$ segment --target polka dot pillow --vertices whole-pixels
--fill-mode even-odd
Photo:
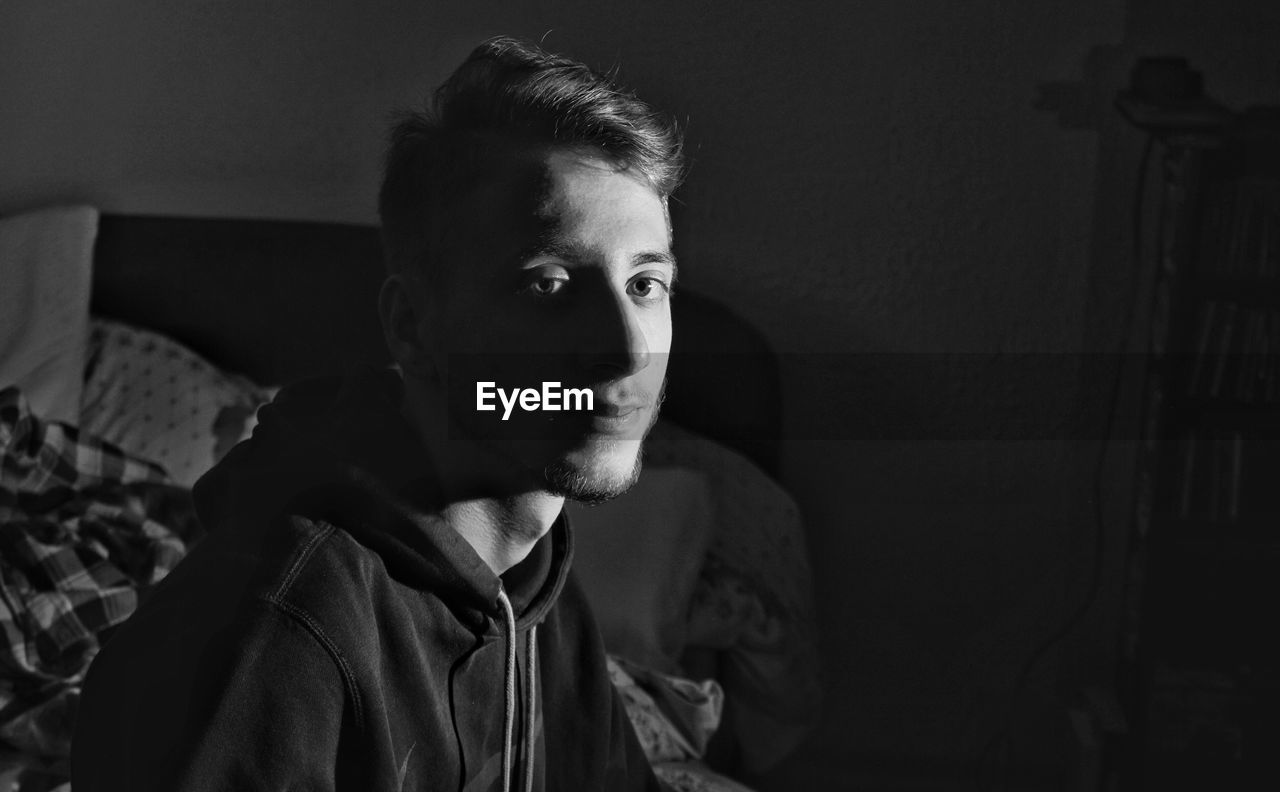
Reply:
[[[80,428],[117,445],[129,453],[161,464],[177,484],[189,487],[235,444],[251,432],[257,407],[269,400],[271,393],[242,377],[226,374],[189,349],[164,335],[96,317],[92,322],[80,419]]]

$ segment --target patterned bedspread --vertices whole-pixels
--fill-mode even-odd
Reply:
[[[17,388],[0,390],[0,739],[25,753],[48,757],[68,756],[72,716],[82,677],[105,635],[134,611],[141,596],[172,569],[185,551],[180,535],[156,518],[182,493],[167,485],[162,468],[128,456],[114,446],[83,436],[67,425],[45,422],[31,413]]]

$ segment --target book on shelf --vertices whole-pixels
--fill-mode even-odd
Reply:
[[[1229,434],[1229,449],[1228,470],[1226,492],[1227,499],[1226,506],[1226,517],[1230,522],[1235,522],[1241,517],[1241,489],[1243,478],[1243,433],[1239,431],[1234,431]]]
[[[1205,277],[1231,279],[1263,279],[1280,277],[1280,181],[1259,179],[1236,179],[1212,184],[1206,191],[1202,226],[1204,238],[1198,271]]]
[[[1210,300],[1202,305],[1195,325],[1193,346],[1185,390],[1187,396],[1230,404],[1280,404],[1280,314],[1280,308],[1260,308],[1245,306],[1230,301]]]
[[[1180,480],[1178,517],[1185,520],[1192,518],[1195,505],[1193,494],[1195,479],[1196,441],[1197,432],[1190,430],[1183,432],[1179,438]]]
[[[1213,354],[1213,373],[1209,388],[1208,397],[1216,398],[1222,395],[1222,387],[1225,376],[1229,355],[1232,353],[1238,315],[1240,311],[1239,306],[1234,303],[1228,303],[1222,322],[1222,326],[1216,337],[1216,343]]]
[[[1247,520],[1256,523],[1275,519],[1280,540],[1280,487],[1274,486],[1280,479],[1280,431],[1210,428],[1187,428],[1179,436],[1177,468],[1176,516],[1182,520],[1228,525]]]
[[[1213,338],[1213,334],[1217,326],[1217,316],[1221,304],[1216,300],[1205,303],[1200,309],[1198,318],[1191,373],[1187,390],[1188,395],[1195,396],[1200,394],[1203,389],[1203,384],[1206,380],[1206,370],[1209,358],[1209,351]]]

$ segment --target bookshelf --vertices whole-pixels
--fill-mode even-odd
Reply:
[[[1186,124],[1186,118],[1149,108],[1137,114],[1120,99],[1125,117],[1163,143],[1156,239],[1157,263],[1134,519],[1127,562],[1126,611],[1119,690],[1131,726],[1120,769],[1123,789],[1233,789],[1280,788],[1280,577],[1280,125],[1272,112],[1215,117],[1214,123]]]

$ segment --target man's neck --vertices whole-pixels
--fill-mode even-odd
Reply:
[[[563,508],[564,498],[523,482],[505,482],[478,473],[493,466],[489,453],[432,420],[432,416],[443,414],[431,409],[423,393],[417,390],[406,376],[402,413],[422,442],[436,472],[441,516],[464,538],[495,573],[500,575],[526,558],[536,543],[548,532]],[[410,400],[419,401],[415,407]]]
[[[441,510],[442,516],[472,547],[496,574],[500,575],[525,559],[534,546],[548,531],[561,511],[564,498],[545,492],[537,492],[506,498],[486,497],[452,501]]]

